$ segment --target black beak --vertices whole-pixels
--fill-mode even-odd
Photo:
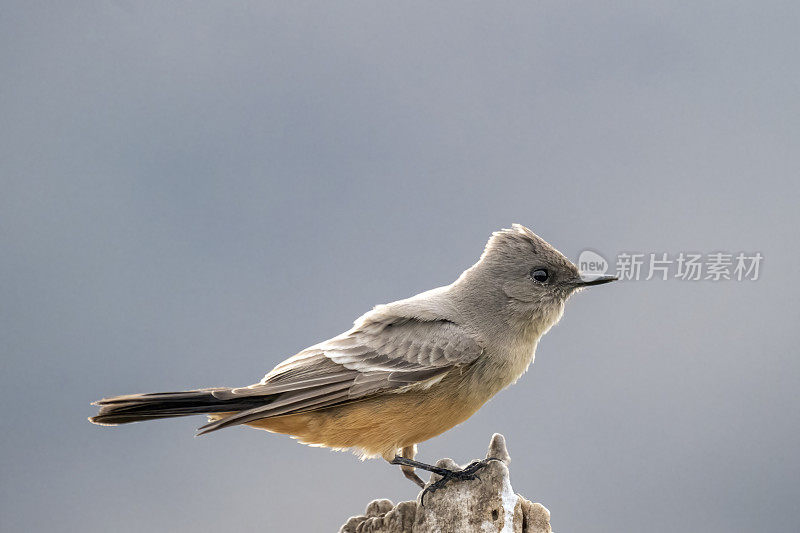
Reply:
[[[585,280],[580,278],[574,282],[575,286],[579,288],[584,287],[605,284],[619,279],[615,276],[601,276],[590,280]]]

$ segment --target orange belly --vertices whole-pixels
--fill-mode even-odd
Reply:
[[[461,384],[442,382],[426,390],[397,393],[388,393],[343,405],[310,412],[275,417],[251,421],[247,425],[273,432],[287,434],[306,444],[337,449],[353,449],[363,457],[383,456],[390,460],[398,449],[424,441],[438,435],[469,418],[488,398],[474,398],[464,392],[466,388]],[[219,418],[225,414],[219,414],[214,417]]]

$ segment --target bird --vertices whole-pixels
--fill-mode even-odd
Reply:
[[[439,435],[468,419],[493,396],[518,380],[533,362],[539,339],[562,318],[566,299],[584,288],[617,280],[614,276],[585,277],[569,259],[528,228],[515,224],[492,233],[478,261],[451,283],[395,302],[378,305],[357,319],[348,331],[305,349],[278,364],[257,383],[239,388],[217,387],[175,392],[134,394],[105,398],[94,403],[100,411],[88,420],[95,424],[109,425],[193,415],[206,415],[209,422],[198,429],[198,436],[240,424],[292,437],[307,445],[353,451],[363,459],[381,457],[400,468],[404,476],[429,492],[453,480],[475,478],[475,472],[492,459],[477,461],[462,469],[443,468],[414,460],[420,443]],[[416,472],[418,468],[443,476],[428,487]]]

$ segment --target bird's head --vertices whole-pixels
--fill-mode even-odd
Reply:
[[[559,251],[529,229],[515,223],[510,229],[503,229],[492,234],[479,261],[472,269],[482,282],[495,287],[495,293],[507,297],[506,306],[521,314],[542,317],[544,329],[548,328],[560,318],[564,303],[573,293],[587,287],[607,283],[618,278],[611,276],[606,276],[590,279],[581,276],[579,269]]]

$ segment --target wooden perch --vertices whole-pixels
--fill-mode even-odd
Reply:
[[[415,501],[405,501],[394,505],[390,500],[380,499],[372,501],[367,507],[364,515],[351,517],[340,529],[339,533],[484,533],[492,532],[505,533],[551,533],[548,510],[540,504],[531,502],[514,492],[511,486],[508,466],[510,459],[503,435],[495,433],[492,437],[486,457],[500,459],[490,462],[478,472],[479,479],[451,482],[435,492],[426,494],[424,507],[420,502],[422,491]],[[441,459],[436,466],[448,468],[460,468],[450,459]],[[441,478],[434,474],[427,485]]]

